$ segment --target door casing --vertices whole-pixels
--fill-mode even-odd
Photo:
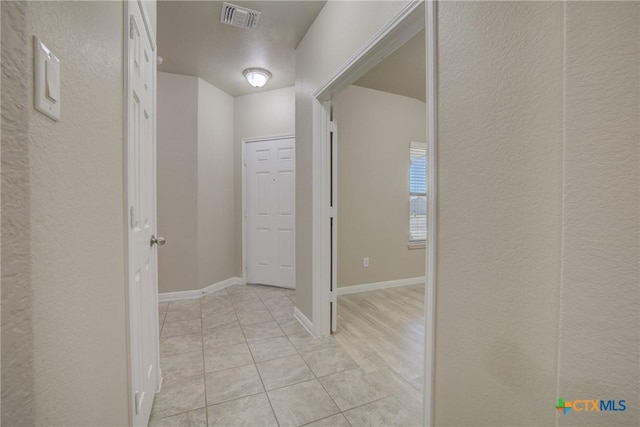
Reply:
[[[357,80],[384,58],[423,29],[425,29],[426,45],[428,148],[429,165],[428,182],[429,201],[427,216],[429,231],[427,238],[425,298],[425,338],[423,412],[423,422],[426,427],[434,424],[435,309],[436,288],[437,186],[437,80],[438,75],[437,60],[437,5],[435,1],[412,0],[384,27],[330,78],[313,93],[312,142],[312,293],[313,313],[310,331],[315,337],[328,336],[331,330],[330,308],[331,292],[329,285],[331,276],[331,232],[328,219],[332,215],[330,199],[331,171],[330,141],[331,97]],[[424,12],[419,8],[425,6]]]

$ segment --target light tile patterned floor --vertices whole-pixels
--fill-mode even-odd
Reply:
[[[161,392],[157,395],[151,417],[151,426],[336,426],[416,426],[421,424],[414,406],[401,403],[412,386],[385,365],[372,370],[370,366],[360,365],[348,354],[354,352],[334,337],[318,339],[312,338],[293,316],[295,291],[264,286],[236,285],[198,299],[160,303],[160,351],[164,382]]]

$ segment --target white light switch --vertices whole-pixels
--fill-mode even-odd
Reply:
[[[46,87],[46,96],[50,101],[54,102],[58,102],[60,99],[60,89],[59,62],[47,59],[45,63]]]
[[[60,102],[61,98],[60,75],[60,61],[38,38],[34,36],[34,86],[35,108],[55,121],[60,121]]]

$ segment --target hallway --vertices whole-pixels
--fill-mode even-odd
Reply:
[[[256,285],[235,285],[202,298],[160,303],[161,336],[160,340],[161,362],[164,380],[161,392],[157,395],[152,414],[151,426],[218,426],[253,425],[276,426],[323,425],[337,426],[400,425],[420,425],[420,393],[396,373],[399,367],[410,365],[393,363],[405,350],[409,359],[419,355],[406,346],[406,338],[416,339],[414,324],[422,315],[419,295],[424,290],[411,287],[377,291],[341,297],[342,309],[339,332],[330,338],[313,339],[293,316],[295,291]],[[359,323],[357,313],[368,300],[378,307],[381,301],[388,301],[386,310],[379,310],[380,320],[386,320],[392,306],[399,307],[398,301],[403,299],[404,310],[394,313],[398,320],[390,327],[408,330],[410,335],[397,335],[396,346],[379,346],[380,340],[372,335],[369,347],[363,345],[366,331]],[[365,310],[363,319],[371,326],[371,315],[379,315]],[[388,292],[399,294],[399,300],[388,299]],[[358,339],[351,339],[353,333],[358,334]]]
[[[1,1],[1,111],[0,260],[1,326],[0,425],[21,426],[276,425],[540,426],[555,425],[640,426],[640,5],[640,1],[495,2],[355,1],[233,1],[238,23],[223,1]],[[243,189],[243,148],[249,140],[296,136],[293,154],[295,191],[281,201],[296,221],[285,249],[297,291],[235,284],[246,282],[248,254]],[[353,294],[347,292],[410,283],[423,272],[408,273],[411,260],[427,261],[424,336],[421,342],[422,296],[408,288]],[[392,115],[427,128],[408,136],[392,130]],[[416,243],[423,211],[411,200],[427,201],[427,240],[423,249]],[[339,106],[350,85],[356,89],[367,108]],[[410,186],[423,158],[415,143],[425,142],[425,186]],[[371,188],[332,191],[349,176]],[[386,100],[424,103],[414,116]],[[324,335],[338,318],[338,335],[316,340],[308,334]],[[398,57],[412,60],[409,68],[383,65]],[[600,399],[593,411],[580,411],[583,399]],[[401,54],[413,38],[421,42],[416,54]],[[417,76],[424,88],[405,90],[411,75]],[[265,71],[262,88],[254,87],[256,68]],[[365,237],[360,241],[336,230],[342,226]],[[399,154],[373,157],[395,143]],[[385,187],[398,189],[398,199],[383,195]],[[262,184],[275,187],[289,178],[269,182],[265,173]],[[343,207],[363,207],[349,219]],[[408,165],[406,172],[391,164],[395,158]],[[388,209],[403,218],[396,228]],[[341,275],[339,259],[354,273]],[[403,300],[406,307],[396,312],[389,308]]]

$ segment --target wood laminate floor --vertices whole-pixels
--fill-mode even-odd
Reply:
[[[422,412],[423,367],[424,347],[424,285],[412,285],[402,287],[338,296],[338,331],[331,336],[332,341],[344,349],[376,385],[394,396],[416,415],[420,416]]]

